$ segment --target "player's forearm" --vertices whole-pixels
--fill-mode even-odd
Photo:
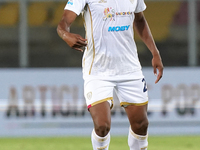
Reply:
[[[74,11],[64,10],[64,12],[61,20],[58,25],[57,30],[58,35],[64,40],[66,40],[70,35],[70,27],[72,23],[73,23],[77,16],[76,13],[72,12]]]
[[[159,52],[157,48],[151,32],[147,22],[144,16],[143,17],[138,20],[137,20],[134,22],[134,26],[137,32],[142,40],[151,52],[153,56],[156,55],[160,54],[159,53]]]
[[[87,46],[85,45],[87,45],[87,39],[82,38],[80,35],[72,33],[70,33],[70,27],[72,23],[75,19],[76,17],[76,13],[73,12],[68,10],[65,10],[62,18],[59,24],[58,23],[57,31],[58,35],[72,48],[82,52],[84,51],[80,48]]]
[[[70,30],[70,25],[66,24],[65,22],[61,20],[59,24],[58,23],[57,31],[58,35],[64,40],[69,34]]]

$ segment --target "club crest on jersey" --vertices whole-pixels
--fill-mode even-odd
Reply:
[[[115,21],[115,10],[111,7],[107,8],[104,9],[104,14],[103,21],[106,21],[108,19],[111,21]]]
[[[92,97],[92,92],[88,92],[90,93],[87,93],[87,97],[90,101]]]
[[[107,3],[107,0],[100,0],[99,3]]]
[[[69,0],[67,4],[72,5],[73,5],[73,0]]]

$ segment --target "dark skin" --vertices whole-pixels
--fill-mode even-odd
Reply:
[[[135,13],[135,19],[133,24],[136,31],[145,44],[151,52],[153,57],[152,60],[152,64],[154,73],[157,77],[155,83],[159,83],[157,82],[162,78],[163,72],[163,66],[161,58],[158,50],[155,44],[155,42],[151,33],[150,29],[143,13],[143,12],[139,13]],[[159,73],[157,75],[157,69]]]
[[[78,34],[76,34],[70,33],[70,27],[72,23],[73,23],[77,16],[74,12],[67,10],[65,10],[63,14],[62,18],[57,28],[57,32],[60,37],[72,48],[79,51],[83,52],[84,51],[80,48],[87,46],[87,39],[85,39]]]
[[[161,78],[162,78],[163,72],[163,66],[161,58],[158,50],[156,46],[152,35],[147,22],[143,13],[144,12],[139,12],[141,13],[135,13],[135,19],[133,23],[134,27],[134,28],[143,41],[146,45],[152,54],[153,58],[152,59],[153,72],[157,77],[155,83],[158,83]],[[73,22],[76,18],[77,16],[74,12],[67,10],[65,10],[63,14],[62,18],[59,24],[58,23],[57,31],[60,37],[72,48],[79,51],[83,52],[84,51],[80,48],[87,46],[87,39],[84,38],[77,34],[70,33],[70,27]],[[110,130],[111,122],[111,112],[110,107],[108,102],[104,102],[94,106],[89,109],[91,115],[94,123],[94,127],[96,134],[102,137],[106,136]],[[147,113],[147,105],[138,106],[132,105],[130,105],[125,108],[126,112],[133,132],[139,135],[146,135],[147,133],[148,124]]]

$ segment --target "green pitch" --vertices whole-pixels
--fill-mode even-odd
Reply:
[[[90,137],[69,137],[67,138],[0,138],[0,150],[92,150],[91,142],[90,141]],[[149,146],[148,150],[200,150],[200,136],[180,136],[176,137],[149,137]],[[110,150],[129,150],[127,143],[127,137],[112,137],[111,140],[110,146]]]

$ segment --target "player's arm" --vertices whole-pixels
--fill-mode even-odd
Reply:
[[[72,11],[68,10],[64,10],[64,14],[63,12],[62,18],[57,27],[57,32],[58,34],[70,47],[79,51],[84,51],[80,48],[86,46],[87,44],[86,42],[87,40],[80,36],[80,35],[72,33],[70,33],[70,27],[72,23],[73,23],[77,16],[77,14]]]
[[[142,40],[146,45],[151,52],[153,57],[152,60],[152,65],[154,69],[154,73],[157,77],[156,81],[154,82],[156,83],[162,78],[163,72],[163,66],[161,58],[159,52],[157,48],[154,40],[149,27],[144,15],[143,12],[139,12],[141,13],[135,13],[135,16],[134,27],[137,32],[141,38]],[[157,68],[159,72],[157,75]]]

